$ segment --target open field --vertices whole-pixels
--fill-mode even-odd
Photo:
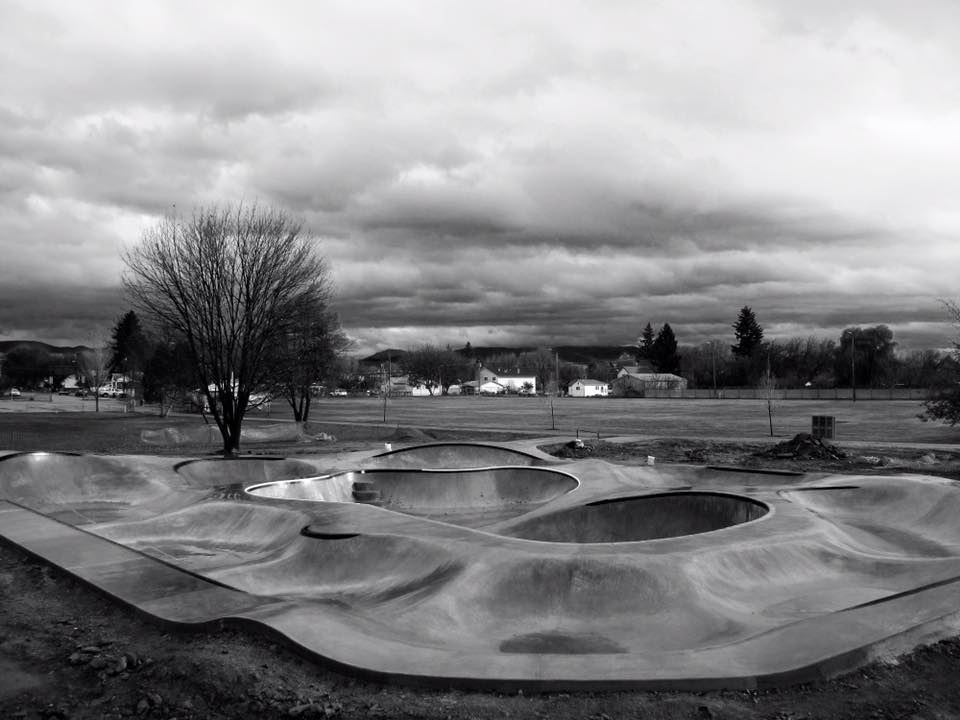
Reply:
[[[765,402],[748,400],[604,399],[445,396],[420,398],[390,398],[385,406],[378,398],[326,398],[314,402],[310,422],[322,431],[329,424],[355,423],[394,429],[399,426],[482,432],[489,440],[496,431],[529,435],[576,435],[578,431],[585,436],[639,435],[653,437],[720,438],[759,440],[770,439]],[[774,408],[774,434],[779,439],[810,431],[812,415],[827,415],[836,417],[836,442],[960,444],[960,429],[917,419],[924,406],[913,401],[792,400],[778,402]],[[101,424],[90,400],[57,396],[39,396],[33,401],[0,400],[0,431],[21,425],[14,418],[26,414],[63,414],[62,426],[72,433]],[[146,406],[125,414],[123,402],[102,399],[100,417],[126,417],[136,439],[140,429],[151,429],[175,424],[174,418],[160,418],[157,407]],[[283,421],[292,419],[288,406],[276,400],[268,410],[254,410],[247,415],[253,421]],[[120,447],[103,446],[91,452],[137,452],[138,441],[117,438]],[[203,423],[200,415],[181,416],[175,421]],[[339,437],[345,430],[341,427],[330,430]]]
[[[477,432],[489,439],[498,432],[532,435],[580,435],[589,436],[640,435],[650,437],[716,438],[770,440],[766,406],[762,401],[738,400],[612,399],[488,397],[390,398],[385,406],[378,398],[328,398],[316,401],[311,412],[311,425],[343,436],[345,423],[393,429],[400,427],[434,428],[444,431]],[[960,429],[917,419],[924,406],[912,401],[795,400],[778,402],[774,409],[774,434],[779,439],[810,431],[812,415],[827,415],[836,417],[836,442],[960,444]],[[63,417],[59,422],[66,432],[74,433],[101,425],[104,417],[126,418],[132,436],[112,440],[120,446],[91,448],[90,452],[138,452],[139,431],[188,422],[203,423],[199,414],[161,418],[157,407],[145,406],[126,413],[122,402],[103,399],[99,415],[93,412],[93,402],[72,397],[40,396],[34,401],[0,400],[0,430],[30,432],[15,418],[26,413]],[[248,412],[249,420],[278,422],[292,419],[288,406],[276,400],[269,409]],[[390,433],[373,433],[378,439]]]
[[[540,434],[575,434],[578,429],[587,434],[680,437],[764,438],[770,436],[765,402],[745,400],[595,399],[574,398],[449,397],[391,398],[386,407],[387,424],[419,427],[500,429]],[[960,429],[919,420],[916,415],[924,409],[920,403],[908,401],[797,401],[781,401],[774,407],[774,433],[786,438],[800,432],[810,432],[812,415],[836,416],[838,441],[933,443],[947,444],[960,443]],[[374,398],[330,398],[319,402],[311,413],[314,421],[378,423],[383,421],[383,402]]]

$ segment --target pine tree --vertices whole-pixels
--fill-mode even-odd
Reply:
[[[665,323],[657,335],[652,344],[650,359],[656,371],[662,373],[675,373],[679,371],[680,357],[677,353],[677,341],[669,323]]]
[[[149,344],[143,330],[138,317],[134,311],[130,310],[119,319],[113,329],[110,345],[112,367],[131,376],[143,370],[146,360]]]
[[[638,361],[643,359],[652,360],[652,355],[655,338],[654,332],[650,323],[648,322],[642,333],[640,340],[640,347],[637,357]]]
[[[737,344],[730,347],[733,353],[740,357],[750,357],[756,348],[760,346],[763,338],[763,330],[757,321],[755,314],[749,306],[744,306],[740,311],[736,322],[733,327]]]

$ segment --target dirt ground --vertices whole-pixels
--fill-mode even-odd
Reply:
[[[950,639],[819,684],[757,692],[655,693],[649,692],[517,694],[432,690],[389,686],[337,674],[257,635],[232,630],[194,633],[168,628],[108,601],[95,591],[10,547],[0,545],[0,718],[426,718],[540,718],[608,720],[612,718],[764,718],[784,720],[807,718],[960,718],[960,638]],[[564,442],[547,449],[560,456],[599,457],[618,463],[645,463],[649,454],[657,461],[856,473],[921,472],[960,479],[960,452],[889,446],[817,449],[808,442],[751,442],[664,439],[620,445],[604,441]],[[138,453],[148,452],[137,440],[140,429],[172,425],[170,419],[113,416],[72,421],[67,415],[0,416],[0,434],[29,438],[45,450]],[[374,447],[387,441],[406,442],[452,439],[459,434],[420,431],[414,428],[341,426],[335,443],[257,447],[257,451],[284,454],[328,452]],[[177,448],[174,454],[209,454],[214,448]],[[506,440],[507,432],[483,438],[473,433],[471,440]]]
[[[688,463],[698,465],[732,466],[805,472],[820,472],[858,474],[920,473],[960,480],[960,450],[931,449],[914,446],[900,447],[888,444],[860,445],[846,448],[830,442],[822,443],[811,442],[805,434],[799,434],[793,438],[782,440],[778,443],[687,439],[677,440],[659,439],[640,442],[622,443],[584,439],[541,448],[561,458],[578,458],[593,457],[620,464],[645,464],[648,457],[653,457],[655,463]]]

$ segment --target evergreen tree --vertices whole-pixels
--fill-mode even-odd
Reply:
[[[733,327],[737,344],[730,347],[734,354],[740,357],[750,357],[763,340],[763,330],[757,321],[755,314],[749,306],[744,306],[740,311],[736,322]]]
[[[144,376],[151,350],[151,344],[144,332],[138,317],[134,311],[130,310],[119,319],[113,329],[109,345],[110,357],[110,368],[126,375],[133,384],[126,389],[131,395],[142,402],[143,398]]]
[[[638,354],[638,360],[646,359],[648,360],[652,360],[652,356],[655,337],[653,329],[650,323],[648,322],[642,333],[640,340],[640,348]]]
[[[118,320],[112,331],[112,335],[110,343],[111,357],[111,366],[118,371],[128,374],[132,378],[144,369],[149,346],[148,341],[141,326],[139,319],[134,311],[130,310]]]
[[[677,353],[677,341],[669,323],[665,323],[657,335],[652,344],[650,359],[656,371],[662,373],[678,373],[680,365],[680,357]]]

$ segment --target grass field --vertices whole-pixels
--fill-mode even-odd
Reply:
[[[535,435],[576,435],[609,437],[615,435],[762,440],[770,437],[765,402],[750,400],[590,399],[575,398],[463,397],[449,396],[429,398],[390,398],[387,403],[384,423],[384,403],[376,398],[328,398],[315,402],[311,415],[312,424],[323,430],[325,424],[359,423],[377,426],[477,430],[478,436],[500,430]],[[960,429],[917,419],[923,405],[910,401],[791,400],[778,402],[774,409],[774,434],[779,438],[810,431],[812,415],[830,415],[836,417],[836,441],[899,443],[960,444]],[[0,401],[0,433],[29,432],[24,414],[44,415],[43,426],[62,426],[64,433],[95,433],[101,418],[118,420],[130,430],[123,439],[103,437],[103,447],[92,451],[136,452],[140,430],[204,421],[199,415],[159,418],[157,408],[145,407],[124,414],[120,403],[103,403],[101,414],[94,413],[92,404],[54,396],[53,402],[22,402]],[[251,421],[279,421],[292,419],[288,406],[275,400],[269,413],[255,410],[248,415]],[[329,430],[339,436],[345,435],[342,427]]]
[[[576,398],[460,397],[408,398],[389,399],[386,408],[387,424],[423,427],[468,427],[522,431],[540,434],[600,433],[604,435],[631,434],[674,437],[713,437],[758,439],[770,436],[765,402],[745,400],[592,399]],[[960,429],[920,420],[916,416],[923,409],[921,404],[908,401],[795,401],[781,401],[774,408],[774,434],[782,437],[810,431],[812,415],[833,415],[837,422],[836,440],[951,444],[960,443]],[[313,421],[366,422],[383,422],[383,402],[374,398],[330,398],[319,402],[312,411]]]

